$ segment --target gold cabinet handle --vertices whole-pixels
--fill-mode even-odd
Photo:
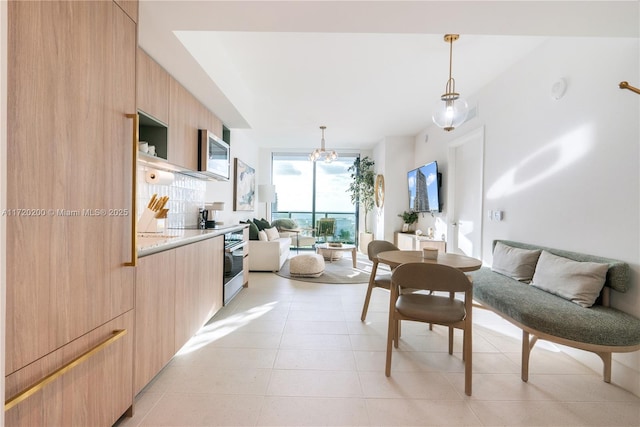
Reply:
[[[136,228],[137,224],[136,201],[137,183],[137,164],[139,132],[139,115],[137,114],[127,114],[126,117],[133,119],[132,146],[132,186],[131,223],[131,261],[125,263],[125,266],[130,266],[134,267],[137,266],[137,253],[136,236],[137,232]]]
[[[77,357],[48,375],[16,395],[5,401],[5,411],[7,411],[18,404],[42,389],[48,384],[54,381],[73,368],[89,359],[91,357],[116,341],[126,334],[127,329],[113,331],[112,335],[104,341]]]
[[[629,83],[625,81],[623,81],[619,83],[619,88],[622,89],[627,89],[632,91],[638,94],[640,94],[640,89],[633,86],[629,85]]]

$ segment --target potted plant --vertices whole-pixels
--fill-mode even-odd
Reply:
[[[347,170],[351,172],[351,182],[348,189],[351,194],[351,200],[354,205],[361,204],[364,215],[364,225],[365,231],[359,234],[359,243],[360,251],[366,254],[368,243],[373,239],[373,235],[370,230],[367,221],[369,212],[373,209],[374,204],[375,174],[374,168],[375,162],[367,156],[360,158],[356,158],[352,166]]]
[[[403,225],[402,232],[406,232],[410,230],[414,224],[418,221],[418,213],[414,211],[410,210],[412,211],[405,211],[401,214],[397,215],[403,219]]]

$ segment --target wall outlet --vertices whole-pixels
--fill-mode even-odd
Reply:
[[[500,221],[502,221],[503,217],[503,211],[502,211],[496,210],[498,211],[493,211],[493,220]]]

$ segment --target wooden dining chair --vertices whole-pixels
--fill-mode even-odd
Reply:
[[[391,281],[391,273],[378,274],[377,271],[379,262],[377,256],[378,253],[386,251],[399,250],[395,245],[387,241],[381,240],[373,240],[368,244],[367,249],[368,258],[372,263],[372,267],[361,317],[361,321],[365,321],[372,292],[374,288],[390,289]]]
[[[460,270],[449,266],[427,263],[407,263],[399,266],[394,269],[391,276],[391,293],[389,315],[385,375],[390,376],[392,352],[392,341],[398,349],[399,333],[398,327],[400,319],[442,325],[449,327],[449,354],[453,354],[453,334],[454,328],[463,330],[463,358],[465,366],[465,394],[471,396],[472,386],[472,283],[469,277]],[[398,287],[404,287],[428,291],[432,293],[398,293]],[[464,292],[464,300],[455,299],[455,292]],[[432,292],[447,292],[449,296],[436,294]]]

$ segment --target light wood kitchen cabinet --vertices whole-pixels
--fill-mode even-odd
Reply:
[[[132,170],[132,122],[125,114],[135,112],[136,24],[115,2],[50,2],[8,1],[8,65],[7,158],[7,207],[14,213],[7,216],[7,249],[6,350],[7,398],[70,360],[67,346],[93,341],[93,333],[134,308],[134,269],[124,265],[131,260]],[[46,425],[111,425],[132,403],[132,322],[126,321],[127,339],[104,351],[5,413],[8,425],[35,424],[22,416],[40,410]],[[105,382],[102,370],[115,365],[109,381]],[[23,367],[29,371],[29,375],[21,375]],[[99,418],[90,420],[91,413]]]
[[[138,48],[137,55],[137,86],[136,84],[138,110],[142,111],[148,115],[165,124],[169,123],[169,90],[170,75],[142,49]]]
[[[198,170],[198,135],[200,111],[202,107],[198,100],[177,81],[173,78],[170,78],[170,91],[168,159],[171,163],[194,170]]]
[[[174,164],[194,170],[198,170],[198,129],[206,129],[214,133],[217,137],[222,138],[222,121],[208,109],[173,77],[169,77],[169,122],[168,161]]]
[[[138,23],[138,0],[114,0],[115,3],[119,5],[122,10],[135,22]]]
[[[169,361],[175,353],[175,335],[174,331],[175,317],[176,273],[176,250],[170,250],[145,257],[139,259],[136,274],[135,325],[134,372],[134,394],[140,392],[151,380]]]
[[[206,129],[210,131],[219,138],[222,139],[223,131],[223,125],[221,120],[204,106],[201,104],[199,121],[198,124],[199,129]]]
[[[222,294],[223,260],[224,240],[222,235],[213,238],[181,247],[176,249],[176,283],[175,332],[175,350],[180,349],[206,322],[214,313],[222,307]]]
[[[87,351],[113,337],[115,331],[127,331],[123,335],[40,390],[36,393],[5,413],[5,426],[110,426],[122,415],[125,409],[131,406],[133,399],[132,368],[131,358],[134,335],[133,330],[134,316],[132,310],[107,323],[6,377],[5,383],[7,396],[12,396],[21,391],[24,384],[31,384]]]
[[[422,237],[419,237],[414,234],[395,232],[395,240],[394,244],[401,250],[421,250],[425,248],[437,249],[441,252],[446,252],[446,241],[440,240],[433,240]]]

